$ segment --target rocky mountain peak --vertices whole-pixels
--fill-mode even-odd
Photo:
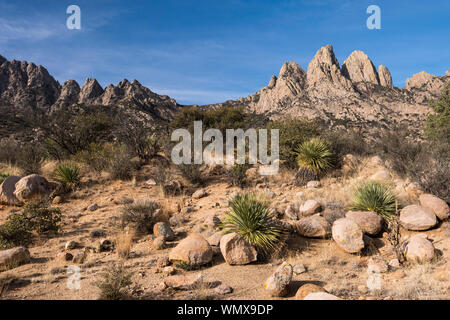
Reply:
[[[74,80],[67,80],[62,87],[60,95],[58,99],[55,104],[56,105],[60,107],[65,107],[78,103],[80,91],[80,87],[78,83]]]
[[[392,88],[393,87],[392,78],[390,72],[386,66],[382,65],[381,64],[378,68],[378,74],[381,86]]]
[[[309,87],[312,88],[319,86],[320,88],[324,85],[328,86],[330,84],[334,87],[346,90],[351,90],[352,86],[351,82],[342,73],[337,59],[334,53],[332,45],[327,45],[320,48],[309,64],[307,72],[307,82]]]
[[[25,61],[19,61],[13,60],[9,62],[5,59],[0,65],[0,103],[5,104],[14,105],[22,107],[44,108],[55,103],[59,95],[61,87],[59,83],[51,76],[45,68],[41,66],[37,66],[33,63],[29,63]]]
[[[80,92],[79,101],[81,103],[95,103],[96,98],[100,97],[103,93],[104,91],[103,89],[96,79],[92,78],[87,78]]]
[[[348,78],[354,83],[363,82],[368,82],[374,84],[381,84],[375,67],[370,59],[364,52],[358,50],[352,52],[350,56],[345,60],[342,66],[342,74]]]

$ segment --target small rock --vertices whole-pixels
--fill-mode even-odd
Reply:
[[[396,258],[391,260],[390,260],[388,264],[391,268],[398,268],[400,267],[400,263],[398,259]]]
[[[192,198],[197,199],[203,198],[203,197],[207,196],[207,194],[205,190],[204,189],[200,189],[196,191],[195,191],[192,196]]]
[[[389,180],[391,177],[390,173],[388,171],[384,170],[379,170],[381,171],[378,171],[370,177],[370,180],[374,180],[381,181]]]
[[[298,275],[299,274],[306,272],[306,268],[305,267],[302,263],[298,263],[294,265],[293,270],[294,274]]]
[[[310,283],[308,283],[303,285],[298,289],[296,294],[295,297],[296,300],[304,300],[305,297],[311,293],[316,292],[325,292],[325,290],[321,287],[317,285]]]
[[[377,213],[369,211],[350,211],[346,213],[346,217],[352,220],[366,233],[370,235],[377,235],[381,231],[383,224],[383,219]]]
[[[48,196],[51,192],[56,187],[45,178],[36,174],[32,174],[22,178],[15,184],[15,189],[13,193],[18,200],[23,202],[36,196]]]
[[[31,258],[30,253],[27,248],[21,247],[16,247],[11,249],[0,251],[0,270],[2,270],[14,268],[22,264],[27,263],[29,262]]]
[[[221,220],[215,215],[209,215],[205,220],[205,225],[209,226],[210,227],[215,228],[221,224]]]
[[[220,285],[214,289],[214,292],[219,295],[224,295],[229,294],[233,292],[233,290],[230,286],[223,284]]]
[[[420,205],[425,209],[427,209],[434,213],[440,220],[444,220],[448,218],[450,215],[450,208],[448,204],[443,200],[433,195],[429,194],[423,194],[419,196]]]
[[[72,261],[73,259],[73,255],[71,253],[67,252],[62,252],[58,254],[57,257],[58,258],[64,261]]]
[[[308,187],[306,188],[319,188],[321,185],[320,181],[309,181],[306,186]]]
[[[81,264],[84,262],[86,255],[84,251],[79,251],[73,254],[73,258],[72,260],[74,263]]]
[[[436,215],[429,210],[416,205],[409,205],[401,210],[399,220],[401,225],[408,230],[419,231],[427,230],[435,226],[437,223]]]
[[[406,253],[405,254],[407,261],[424,262],[429,261],[433,259],[435,255],[435,249],[432,243],[424,237],[415,235],[409,240],[405,249]]]
[[[324,292],[313,292],[309,294],[302,300],[343,300],[331,294]]]
[[[177,271],[171,266],[167,266],[163,268],[162,273],[166,275],[172,275]]]
[[[113,251],[114,249],[114,245],[112,241],[108,239],[101,239],[98,243],[98,252],[104,252]]]
[[[200,274],[191,274],[187,275],[175,275],[167,277],[164,281],[165,285],[172,288],[176,289],[185,290],[190,290],[194,289],[199,288],[203,281],[203,276]]]
[[[292,279],[293,269],[291,265],[286,262],[284,262],[265,282],[264,287],[272,297],[282,297],[286,295],[288,291],[288,287]]]
[[[218,246],[220,245],[220,241],[223,235],[223,232],[221,231],[217,231],[219,232],[215,232],[214,234],[207,238],[208,243],[212,246]]]
[[[87,211],[88,210],[92,212],[95,211],[99,208],[97,204],[94,203],[87,207]]]
[[[176,247],[172,249],[169,255],[169,259],[172,261],[180,261],[188,264],[192,266],[200,266],[208,263],[212,260],[213,252],[209,244],[200,234],[194,234],[182,240]]]
[[[156,238],[153,241],[153,248],[156,250],[163,250],[165,247],[165,238],[161,236]]]
[[[332,236],[337,245],[342,249],[347,252],[352,253],[356,253],[361,251],[364,247],[363,234],[362,230],[353,220],[346,218],[342,218],[335,221],[332,227]]]
[[[70,250],[75,249],[79,247],[79,244],[75,241],[71,240],[71,241],[66,242],[65,246],[65,250]]]
[[[318,201],[314,200],[307,200],[299,209],[299,213],[304,216],[309,216],[314,214],[320,212],[322,208],[320,203]]]
[[[294,222],[294,230],[300,235],[305,237],[318,238],[324,238],[328,237],[331,233],[331,227],[326,219],[318,215],[314,215],[312,216],[303,218],[298,221]]]
[[[169,221],[170,225],[174,227],[183,225],[186,221],[185,217],[181,214],[177,214],[173,216],[169,219]]]
[[[63,200],[61,196],[57,196],[53,198],[52,203],[53,204],[60,204],[64,201]]]
[[[154,225],[153,230],[154,235],[158,237],[162,237],[166,240],[168,241],[172,241],[175,240],[175,235],[173,231],[167,223],[163,222],[159,222]]]
[[[157,183],[156,182],[153,178],[151,178],[149,179],[145,182],[146,187],[147,186],[155,186]]]
[[[231,233],[223,236],[220,242],[220,249],[225,260],[229,265],[243,265],[248,264],[257,260],[257,253],[256,249],[252,246],[244,239],[236,233]]]
[[[105,237],[106,235],[106,231],[101,229],[95,229],[90,232],[90,237],[95,238]]]
[[[170,265],[170,261],[168,257],[169,256],[163,256],[159,257],[156,261],[156,264],[158,267],[163,268]]]

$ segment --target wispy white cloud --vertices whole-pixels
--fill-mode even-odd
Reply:
[[[61,33],[61,28],[58,28],[57,25],[35,21],[11,19],[0,18],[0,29],[3,32],[0,32],[0,43],[6,43],[12,41],[20,40],[35,41],[41,41]]]

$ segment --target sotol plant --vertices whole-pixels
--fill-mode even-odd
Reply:
[[[304,169],[312,172],[317,175],[325,173],[332,165],[332,153],[327,142],[319,138],[313,138],[309,140],[304,142],[298,147],[297,152],[297,163],[300,169]]]
[[[392,220],[396,214],[396,197],[388,185],[377,181],[367,181],[360,184],[356,189],[353,199],[354,204],[348,209],[353,210],[360,210],[376,212],[388,221]]]
[[[256,247],[258,251],[267,254],[275,250],[283,235],[283,231],[279,224],[274,219],[270,213],[268,203],[259,199],[257,195],[246,193],[237,195],[230,201],[231,211],[225,217],[222,226],[225,233],[230,233],[235,232],[244,238],[247,242]]]
[[[59,182],[63,184],[64,188],[67,190],[73,190],[79,185],[81,178],[80,168],[76,164],[72,163],[61,163],[56,169],[54,173],[54,179]]]

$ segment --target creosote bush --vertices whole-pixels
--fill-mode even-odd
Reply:
[[[9,248],[17,246],[26,246],[31,243],[34,233],[42,235],[60,231],[61,213],[60,209],[49,208],[48,203],[42,200],[38,200],[26,204],[22,210],[9,215],[5,223],[0,226],[0,248]]]
[[[129,226],[129,225],[133,227],[137,234],[148,234],[152,233],[154,224],[158,221],[155,221],[155,216],[158,210],[162,210],[161,205],[155,201],[145,200],[139,200],[131,204],[128,204],[123,207],[122,212],[121,218],[122,228]]]
[[[353,199],[353,205],[348,208],[351,210],[372,211],[382,216],[387,222],[395,217],[397,207],[396,198],[389,186],[381,182],[375,181],[366,181],[357,186]]]
[[[231,177],[231,182],[233,186],[237,186],[241,188],[243,188],[244,187],[246,183],[247,175],[246,173],[248,169],[248,165],[246,164],[234,164],[229,173],[230,179]]]
[[[282,238],[283,232],[281,227],[270,213],[269,205],[266,201],[262,200],[255,194],[246,193],[236,195],[230,202],[231,211],[227,213],[221,226],[225,233],[230,233],[235,232],[244,238],[250,244],[254,246],[259,251],[264,254],[269,254],[275,252]]]
[[[177,166],[177,167],[182,176],[189,182],[194,185],[203,185],[204,183],[203,174],[201,170],[201,165],[197,164],[181,164]]]
[[[133,284],[132,279],[133,273],[127,270],[123,263],[117,263],[119,264],[114,264],[109,268],[108,268],[100,274],[101,279],[95,283],[100,290],[100,300],[123,300],[129,298],[130,295],[129,290],[132,284]]]

